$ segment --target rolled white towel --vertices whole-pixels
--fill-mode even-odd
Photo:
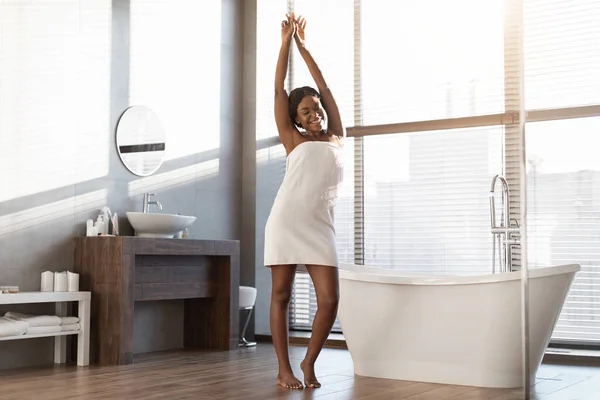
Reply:
[[[14,312],[6,312],[5,317],[15,320],[25,322],[31,327],[46,326],[57,326],[61,325],[61,318],[56,316],[46,315],[35,315],[25,314]]]
[[[61,325],[69,325],[76,324],[80,322],[80,319],[77,317],[71,316],[67,316],[69,317],[61,317]]]
[[[75,331],[80,330],[80,325],[79,323],[75,323],[73,324],[62,325],[60,326],[62,330],[63,331]]]
[[[24,334],[28,330],[29,326],[26,322],[18,321],[8,318],[4,317],[0,317],[0,337],[4,337],[19,336]]]
[[[29,327],[26,332],[25,334],[35,334],[62,332],[61,326],[58,325],[54,326],[41,326]]]

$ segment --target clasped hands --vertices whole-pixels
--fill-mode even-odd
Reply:
[[[306,19],[300,15],[297,19],[294,12],[290,15],[286,13],[286,20],[282,20],[281,27],[282,40],[285,42],[289,42],[293,36],[298,45],[303,45],[305,40],[305,35]]]

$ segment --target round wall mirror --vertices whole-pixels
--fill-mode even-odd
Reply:
[[[166,145],[166,136],[161,124],[156,114],[150,108],[143,106],[131,106],[123,113],[118,122],[116,132],[116,142],[119,155],[121,160],[126,168],[134,174],[140,176],[149,176],[155,173],[161,166],[165,155]]]

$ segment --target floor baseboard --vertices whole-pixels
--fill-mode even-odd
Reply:
[[[547,349],[543,358],[542,363],[551,364],[557,364],[575,366],[600,366],[600,351],[581,350],[551,347]],[[295,346],[307,346],[312,332],[298,331],[290,331],[289,336],[289,344]],[[324,345],[325,348],[344,349],[348,350],[346,342],[342,334],[330,334]],[[262,335],[255,335],[255,340],[258,342],[272,343],[272,335],[264,334]]]
[[[311,333],[307,332],[291,331],[289,334],[289,341],[290,345],[297,346],[307,346],[310,339]],[[343,349],[347,349],[347,346],[345,340],[341,334],[330,334],[324,345],[325,348]],[[272,343],[272,339],[271,335],[259,335],[255,335],[255,340],[258,342],[263,342]]]
[[[547,349],[542,362],[549,364],[557,364],[575,366],[600,366],[600,351],[594,350],[582,350],[552,347]]]

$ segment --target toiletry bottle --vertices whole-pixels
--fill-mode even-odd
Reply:
[[[94,225],[94,221],[92,219],[88,219],[86,222],[86,236],[92,236],[93,229]]]
[[[104,224],[102,215],[98,215],[95,225],[97,231],[97,235],[100,234],[100,235],[104,233]]]
[[[188,239],[189,237],[189,232],[188,228],[185,228],[182,233],[182,239]]]
[[[111,219],[112,221],[112,233],[113,235],[118,236],[119,234],[118,215],[116,212],[112,215]]]
[[[102,219],[104,224],[103,227],[102,234],[106,234],[105,235],[109,234],[110,230],[109,229],[112,215],[111,214],[110,208],[106,206],[104,206],[101,211]]]

